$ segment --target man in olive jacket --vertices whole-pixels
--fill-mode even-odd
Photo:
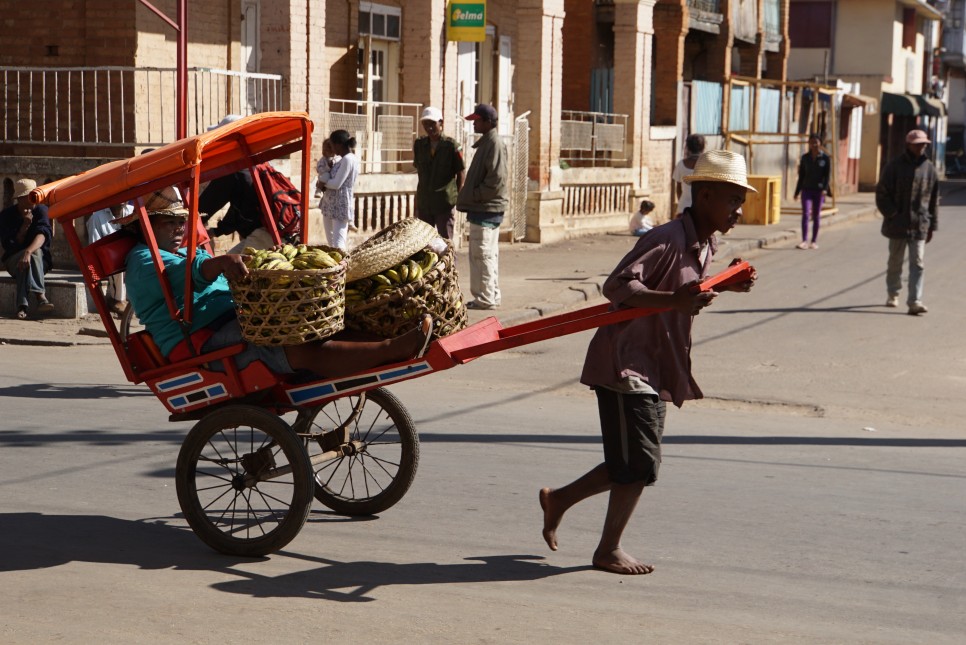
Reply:
[[[476,150],[457,199],[457,209],[466,212],[470,226],[469,239],[470,283],[474,300],[467,303],[467,309],[495,309],[502,303],[498,280],[499,231],[508,203],[508,172],[506,148],[497,131],[497,112],[491,105],[481,104],[466,119],[473,122],[474,132],[483,136],[473,146]]]
[[[901,288],[901,274],[906,248],[909,252],[908,315],[919,315],[929,311],[922,301],[925,244],[931,241],[938,224],[938,204],[939,184],[937,171],[923,153],[930,142],[925,131],[916,129],[906,135],[906,151],[888,163],[881,174],[876,193],[876,206],[883,216],[882,234],[889,239],[889,255],[886,278],[888,294],[886,307],[897,307]]]
[[[417,171],[418,179],[416,195],[416,217],[421,220],[435,227],[440,235],[447,239],[452,239],[454,231],[454,208],[458,192],[462,186],[464,177],[464,164],[459,144],[453,139],[443,134],[443,120],[441,111],[434,107],[428,107],[422,112],[421,123],[426,135],[415,140],[413,148],[414,165]]]

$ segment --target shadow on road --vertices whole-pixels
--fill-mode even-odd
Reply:
[[[0,447],[26,448],[68,443],[80,443],[93,446],[114,446],[150,442],[166,442],[178,447],[183,442],[185,435],[185,428],[164,431],[142,432],[119,432],[115,430],[93,429],[51,433],[44,425],[34,427],[23,427],[17,430],[0,430]]]
[[[132,396],[155,396],[148,388],[141,386],[91,385],[78,386],[71,384],[37,383],[30,383],[15,386],[0,388],[0,397],[54,399],[81,400],[125,398]]]
[[[415,563],[404,564],[370,561],[341,562],[288,553],[283,555],[323,564],[318,568],[271,578],[248,572],[244,573],[251,579],[229,581],[213,585],[215,589],[257,597],[287,597],[310,598],[346,602],[370,602],[377,599],[369,595],[375,589],[394,585],[416,585],[531,581],[563,574],[593,569],[590,565],[564,568],[551,566],[543,562],[543,556],[527,555],[496,555],[465,558],[468,562],[459,564]]]
[[[828,437],[804,436],[760,436],[756,437],[695,435],[665,435],[661,444],[743,445],[773,445],[777,446],[798,445],[832,446],[948,448],[966,448],[966,439],[947,439]],[[489,433],[485,434],[473,433],[420,433],[420,440],[424,443],[527,443],[550,444],[600,444],[600,437],[595,434],[503,434]]]
[[[712,310],[707,313],[717,315],[771,313],[781,314],[792,313],[858,313],[892,315],[900,314],[907,315],[905,309],[886,308],[882,303],[861,305],[826,307],[815,307],[807,306],[783,308],[733,309],[723,310]]]
[[[216,590],[255,597],[293,597],[352,602],[365,602],[377,600],[367,594],[380,587],[395,585],[473,583],[534,580],[592,568],[588,566],[561,568],[542,563],[542,555],[495,555],[466,558],[467,562],[458,564],[377,562],[373,561],[342,562],[289,552],[274,555],[319,564],[318,568],[272,577],[233,567],[242,564],[251,569],[251,564],[268,558],[235,558],[210,551],[186,528],[169,525],[169,518],[157,518],[135,521],[92,515],[45,515],[37,513],[0,513],[0,573],[52,568],[74,562],[129,565],[146,570],[166,569],[217,572],[238,578],[212,585]],[[357,521],[352,518],[338,518],[347,521]]]

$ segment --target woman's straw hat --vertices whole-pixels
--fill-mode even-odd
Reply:
[[[711,150],[700,155],[695,164],[692,174],[682,180],[689,185],[698,182],[722,182],[734,184],[745,188],[752,192],[758,191],[748,183],[747,176],[746,162],[743,156],[735,152],[724,150]]]
[[[153,192],[144,199],[144,208],[150,216],[162,216],[187,218],[189,212],[183,205],[179,191],[174,187],[167,187]],[[140,215],[140,211],[136,210],[132,215],[116,219],[115,224],[124,226],[136,221]]]

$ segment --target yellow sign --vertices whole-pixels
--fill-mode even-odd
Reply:
[[[452,0],[448,5],[447,12],[447,38],[451,41],[483,42],[486,37],[486,5],[485,0],[477,0],[468,2]]]

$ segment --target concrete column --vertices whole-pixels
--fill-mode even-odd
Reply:
[[[648,170],[645,155],[646,144],[649,137],[652,60],[653,16],[655,0],[614,0],[615,7],[614,32],[614,112],[628,115],[626,138],[628,155],[634,172],[636,190],[648,185]]]
[[[555,170],[559,165],[562,73],[562,28],[564,17],[564,0],[520,0],[518,7],[516,73],[514,85],[515,113],[520,114],[530,111],[530,179],[542,190],[552,187],[559,179]]]
[[[515,98],[514,111],[517,115],[530,111],[529,174],[531,189],[528,205],[527,241],[546,242],[564,238],[565,233],[562,213],[563,194],[560,188],[560,130],[562,79],[562,27],[565,14],[563,0],[519,0],[517,7],[516,73],[513,84]]]
[[[329,83],[329,68],[324,63],[325,4],[306,0],[289,0],[273,5],[269,11],[263,3],[261,31],[261,72],[279,74],[283,76],[282,100],[279,109],[308,112],[315,122],[317,129],[322,123]],[[313,137],[313,157],[321,154],[321,142],[325,137],[316,131]],[[300,165],[294,156],[292,173],[298,172]]]
[[[654,39],[654,54],[658,63],[655,72],[655,89],[653,122],[657,125],[677,125],[678,93],[679,83],[683,76],[685,39],[689,29],[689,15],[688,6],[680,0],[674,2],[659,0],[653,9]]]
[[[400,101],[436,106],[443,110],[444,80],[445,73],[444,58],[447,43],[445,37],[446,0],[431,0],[423,2],[411,2],[404,5],[402,20],[401,83]],[[448,115],[447,121],[452,121],[452,115]]]

